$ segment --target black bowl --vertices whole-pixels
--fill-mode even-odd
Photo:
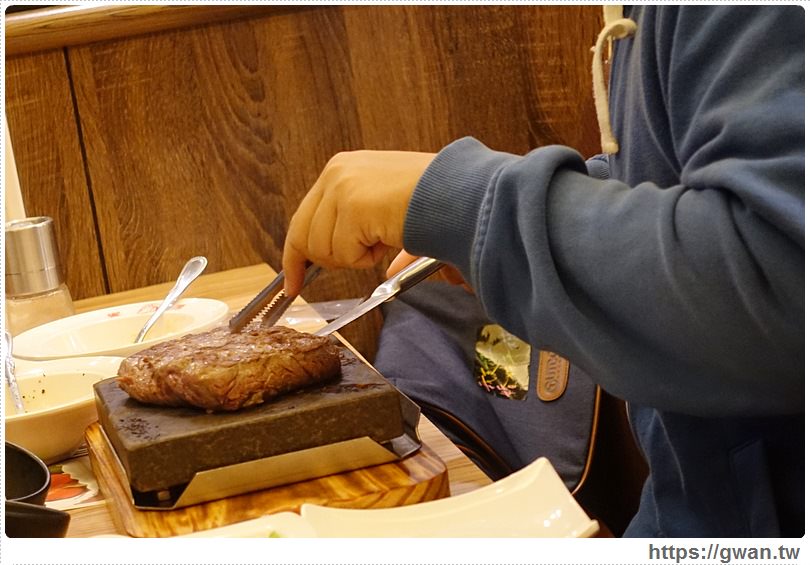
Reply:
[[[35,455],[27,450],[10,442],[5,442],[5,474],[6,478],[5,491],[6,500],[44,505],[50,483],[50,473],[44,462]]]
[[[42,460],[35,455],[19,446],[6,441],[5,446],[5,533],[9,538],[26,537],[65,537],[71,516],[68,513],[45,507],[44,505],[51,479],[49,470]]]

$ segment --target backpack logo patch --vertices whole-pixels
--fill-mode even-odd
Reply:
[[[537,383],[537,393],[539,398],[544,401],[548,402],[556,400],[564,394],[567,386],[570,364],[568,360],[558,354],[545,350],[540,352]]]

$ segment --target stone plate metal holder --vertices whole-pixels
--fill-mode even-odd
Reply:
[[[139,510],[171,510],[245,493],[400,460],[418,451],[422,444],[417,431],[420,414],[419,406],[399,392],[402,421],[405,433],[389,441],[380,443],[367,436],[198,472],[188,483],[150,492],[141,492],[129,486],[132,505]],[[100,427],[101,434],[114,457],[120,478],[126,479],[127,473],[104,429]]]

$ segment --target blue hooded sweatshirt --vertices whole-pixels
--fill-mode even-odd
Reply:
[[[590,177],[584,159],[570,147],[544,146],[522,157],[495,151],[468,137],[444,147],[418,183],[406,217],[404,243],[409,252],[437,257],[458,267],[473,286],[490,318],[536,347],[556,351],[590,374],[607,392],[628,401],[631,424],[650,467],[639,510],[624,535],[677,537],[800,536],[804,534],[804,11],[800,6],[634,6],[624,12],[637,25],[634,35],[615,41],[611,73],[609,112],[619,151],[606,158],[609,179]]]

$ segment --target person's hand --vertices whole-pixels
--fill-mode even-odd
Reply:
[[[448,283],[461,286],[470,293],[474,292],[458,270],[454,267],[450,265],[446,265],[436,273]],[[402,250],[397,255],[391,262],[386,272],[386,277],[390,278],[419,258],[411,254],[406,251]]]
[[[336,154],[329,162],[292,217],[285,243],[282,263],[285,275],[285,292],[292,297],[300,292],[306,267],[308,261],[327,267],[369,268],[382,259],[390,247],[401,248],[404,222],[409,202],[418,180],[435,155],[430,153],[387,151],[356,151]]]

